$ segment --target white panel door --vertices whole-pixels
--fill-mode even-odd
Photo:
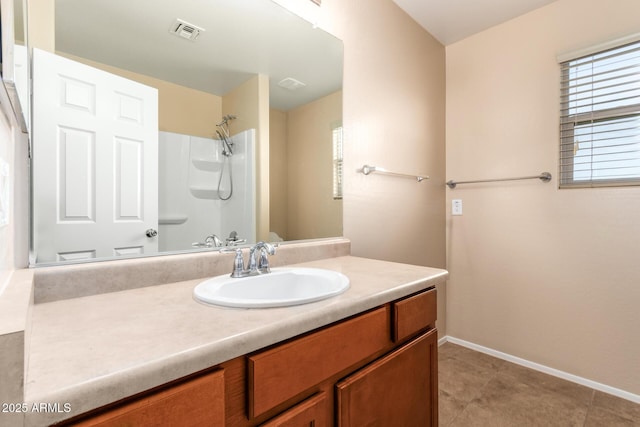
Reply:
[[[33,175],[34,247],[37,262],[44,262],[148,253],[157,251],[157,237],[147,237],[146,230],[158,228],[158,113],[158,99],[157,90],[89,66],[34,48],[33,67]]]

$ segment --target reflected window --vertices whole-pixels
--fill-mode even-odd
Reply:
[[[343,128],[341,124],[333,127],[332,131],[333,151],[333,199],[342,199],[343,195]]]

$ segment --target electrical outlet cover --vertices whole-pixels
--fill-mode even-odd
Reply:
[[[462,200],[460,199],[453,199],[452,202],[452,215],[462,215]]]

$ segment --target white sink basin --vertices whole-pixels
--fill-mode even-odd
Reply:
[[[313,302],[339,295],[349,289],[349,280],[344,274],[330,270],[311,268],[273,268],[270,273],[242,278],[231,278],[228,274],[211,278],[200,283],[193,289],[194,298],[202,302],[228,307],[245,308],[256,308],[279,307],[297,305]]]

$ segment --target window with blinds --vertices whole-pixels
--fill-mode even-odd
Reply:
[[[583,187],[625,185],[640,185],[640,41],[561,63],[562,76],[561,91],[560,150],[560,187]]]
[[[343,195],[343,130],[342,126],[337,126],[332,129],[333,151],[333,199],[342,199]]]

